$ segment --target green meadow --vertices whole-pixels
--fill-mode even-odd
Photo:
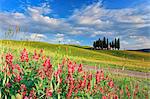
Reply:
[[[51,44],[43,42],[26,41],[4,40],[0,40],[0,53],[2,61],[0,59],[0,70],[3,70],[0,73],[1,78],[0,79],[0,98],[4,99],[4,97],[10,99],[21,99],[24,97],[39,97],[37,98],[42,99],[45,97],[51,97],[47,99],[55,98],[56,99],[64,99],[67,97],[71,97],[79,99],[82,97],[82,99],[101,98],[106,96],[112,99],[142,99],[142,98],[147,99],[149,98],[149,87],[150,79],[148,78],[130,77],[132,76],[111,73],[109,70],[104,70],[104,75],[100,77],[105,77],[100,82],[96,83],[98,80],[98,76],[94,76],[94,74],[97,75],[99,70],[96,70],[96,68],[114,68],[133,71],[138,71],[146,73],[150,71],[150,54],[142,52],[135,51],[113,50],[91,50],[90,47],[84,46],[71,45],[55,44]],[[81,88],[75,88],[79,91],[75,94],[75,90],[70,88],[70,83],[66,83],[68,75],[69,75],[69,71],[72,67],[77,68],[78,64],[82,64],[84,68],[84,73],[82,72],[80,73],[77,69],[72,75],[74,78],[74,85],[80,84],[79,80],[85,82],[85,87]],[[44,67],[42,58],[37,61],[33,60],[33,54],[35,51],[35,49],[38,54],[42,48],[45,53],[41,55],[46,55],[46,57],[50,58],[50,62],[52,65],[51,69]],[[14,74],[10,74],[6,71],[10,69],[5,69],[5,66],[11,66],[10,64],[4,65],[6,61],[12,62],[8,60],[13,59],[13,64],[19,64],[19,68],[21,68],[17,70],[21,70],[24,72],[19,77]],[[62,72],[58,78],[55,75],[59,69],[57,66],[59,66],[64,58],[66,63],[63,68],[61,68]],[[25,54],[29,56],[29,62],[22,62],[19,60],[21,55]],[[83,81],[90,78],[84,78],[85,76],[89,77],[89,73],[93,76],[91,80],[86,80],[91,83],[91,85],[87,84],[88,83]],[[48,74],[42,78],[39,73],[40,70],[44,71],[42,75],[45,75],[46,72]],[[28,55],[24,50],[24,54],[21,53],[25,47],[26,48]],[[89,66],[95,68],[95,70],[88,70]],[[4,62],[4,56],[7,55],[6,60]],[[60,80],[61,77],[62,82],[58,82],[57,79]],[[11,70],[15,72],[16,68]],[[17,83],[16,79],[20,80]],[[73,93],[70,94],[70,89]],[[14,57],[8,56],[8,55],[12,55]],[[68,74],[66,73],[68,68]],[[48,79],[49,76],[52,79]],[[76,61],[77,65],[74,64]],[[21,89],[21,92],[18,90]],[[58,89],[60,92],[58,93]]]
[[[94,50],[86,49],[90,47],[84,46],[67,45],[59,44],[51,44],[43,42],[25,41],[4,40],[3,40],[0,41],[1,52],[8,50],[10,49],[8,48],[14,49],[14,53],[15,55],[15,51],[19,51],[23,49],[23,48],[27,48],[29,52],[34,52],[32,51],[37,50],[44,49],[44,53],[52,58],[52,61],[57,64],[57,63],[65,57],[69,58],[76,61],[76,62],[84,64],[84,66],[88,65],[91,66],[107,68],[109,67],[111,68],[115,68],[131,70],[136,71],[149,72],[150,70],[150,53],[141,52],[135,51],[115,50]]]

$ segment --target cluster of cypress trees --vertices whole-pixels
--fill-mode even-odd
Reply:
[[[114,50],[118,49],[119,51],[120,47],[120,39],[118,38],[119,39],[115,38],[115,40],[114,40],[110,42],[109,43],[108,37],[106,40],[105,36],[102,41],[100,38],[97,40],[93,42],[93,48],[96,49],[107,50],[111,50],[112,48],[112,50],[116,49]]]

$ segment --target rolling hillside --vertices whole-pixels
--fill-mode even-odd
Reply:
[[[9,48],[14,49],[14,53],[15,55],[15,51],[19,51],[26,47],[30,52],[34,52],[32,51],[36,50],[44,49],[44,52],[51,57],[52,57],[53,61],[55,60],[59,60],[65,57],[75,60],[80,63],[83,63],[86,67],[86,65],[97,66],[107,67],[116,68],[126,69],[140,71],[149,72],[150,70],[150,54],[148,53],[139,52],[135,51],[108,51],[104,50],[102,51],[98,51],[86,49],[87,47],[86,48],[81,46],[63,45],[57,44],[51,44],[42,42],[24,41],[17,41],[5,40],[1,40],[0,42],[1,52],[4,52],[5,50],[9,50]]]

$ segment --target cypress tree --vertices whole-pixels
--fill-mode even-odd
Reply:
[[[103,49],[103,41],[101,39],[99,43],[100,43],[100,49]]]
[[[111,41],[109,44],[111,50],[112,46]]]
[[[118,41],[117,44],[118,46],[117,47],[119,51],[120,48],[120,39],[118,37]]]
[[[104,36],[103,41],[103,48],[106,48],[106,38]]]
[[[118,43],[116,37],[115,39],[114,48],[116,49],[118,44],[116,43]]]
[[[101,40],[101,47],[102,51],[104,47],[104,42],[105,41]]]
[[[101,50],[106,49],[108,50],[110,46],[110,49],[114,49],[112,50],[116,49],[114,50],[118,49],[119,51],[120,47],[120,39],[119,38],[117,39],[116,37],[114,41],[113,39],[110,43],[107,37],[107,39],[104,37],[102,41],[100,38],[97,40],[93,42],[93,45],[94,49],[103,49]]]
[[[96,47],[96,42],[94,40],[93,44],[94,50]]]
[[[96,44],[96,48],[99,47],[99,43],[97,39]]]
[[[98,44],[99,49],[101,46],[101,41],[99,37]]]
[[[112,41],[112,49],[114,49],[114,41]]]
[[[107,47],[107,51],[108,49],[109,42],[107,37],[107,45],[106,43]]]

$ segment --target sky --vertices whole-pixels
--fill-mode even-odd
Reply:
[[[120,38],[121,44],[121,49],[133,49],[146,48],[150,48],[150,5],[150,0],[92,0],[0,0],[0,39],[7,39],[6,34],[10,30],[14,31],[15,35],[12,36],[8,39],[23,40],[27,39],[29,40],[42,41],[50,43],[74,44],[85,45],[92,46],[94,40],[105,37],[109,38],[110,41],[116,38]]]

